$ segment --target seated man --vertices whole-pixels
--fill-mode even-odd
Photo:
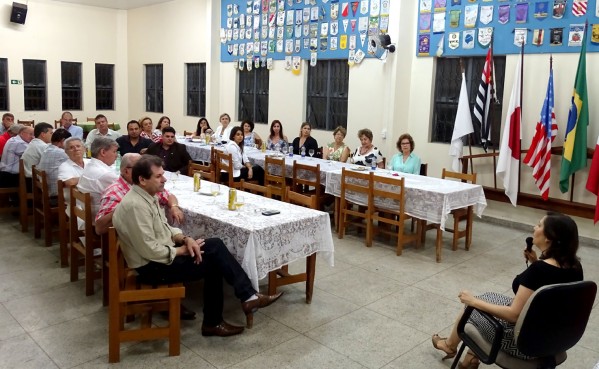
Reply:
[[[17,136],[23,125],[19,124],[14,124],[9,127],[9,128],[4,134],[0,135],[0,158],[2,157],[2,153],[6,144],[10,138]]]
[[[122,157],[123,156],[128,153],[134,153],[143,154],[146,150],[153,142],[151,139],[140,137],[141,129],[139,123],[134,120],[130,120],[127,125],[127,129],[128,135],[123,135],[116,139],[116,141],[119,145],[119,151]]]
[[[58,178],[56,179],[63,181],[65,185],[64,193],[64,197],[67,204],[70,203],[70,190],[67,188],[78,184],[80,176],[82,175],[85,165],[83,158],[84,152],[85,150],[84,145],[81,139],[77,137],[70,137],[65,140],[64,145],[66,154],[68,159],[59,166],[58,171]],[[69,215],[69,210],[67,207],[66,211]]]
[[[4,188],[19,187],[19,162],[29,143],[33,138],[34,127],[25,126],[21,126],[18,135],[9,139],[5,145],[2,157],[0,160],[0,187]]]
[[[53,127],[49,123],[41,122],[34,126],[34,139],[29,144],[22,157],[24,163],[25,175],[28,179],[32,177],[31,167],[34,165],[38,166],[43,153],[46,149],[51,141],[51,137],[53,133]]]
[[[14,123],[14,115],[10,113],[4,113],[2,117],[2,123],[0,126],[0,134],[4,134]]]
[[[77,185],[79,190],[86,193],[90,193],[92,206],[92,216],[95,217],[98,211],[102,194],[108,187],[118,179],[118,173],[111,167],[114,163],[117,157],[118,144],[114,141],[108,138],[103,137],[99,137],[94,140],[91,147],[92,159],[85,167]]]
[[[187,174],[188,165],[191,158],[187,150],[185,145],[176,142],[176,130],[172,127],[167,127],[163,129],[162,142],[158,142],[154,143],[147,149],[146,154],[156,155],[162,159],[164,163],[164,170],[172,172],[180,172],[184,174]]]
[[[231,325],[223,320],[223,278],[233,287],[236,297],[242,301],[242,309],[246,315],[248,328],[252,325],[254,312],[276,301],[282,293],[270,296],[258,294],[253,288],[247,275],[220,239],[214,238],[196,240],[184,235],[181,230],[168,225],[164,212],[159,206],[155,195],[164,189],[165,179],[161,159],[151,155],[144,155],[134,166],[132,172],[133,187],[124,197],[113,213],[113,223],[121,240],[122,251],[129,267],[136,268],[141,280],[150,284],[179,283],[204,279],[204,314],[202,328],[202,336],[228,336],[243,333],[243,327]]]
[[[73,118],[71,113],[69,112],[63,112],[60,122],[61,122],[61,127],[68,131],[73,137],[77,137],[81,139],[83,139],[83,129],[75,124],[73,124]]]
[[[94,140],[98,137],[102,137],[110,139],[114,141],[122,135],[120,133],[108,128],[108,122],[106,116],[100,114],[95,117],[96,128],[90,131],[86,139],[85,144],[86,148],[90,149]]]
[[[47,183],[49,196],[57,196],[57,189],[58,169],[60,165],[69,159],[64,150],[64,141],[70,137],[71,137],[71,133],[64,129],[58,129],[51,135],[51,143],[44,152],[38,166],[35,168],[46,172]]]

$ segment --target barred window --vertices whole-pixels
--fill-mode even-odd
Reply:
[[[152,112],[163,113],[163,64],[145,64],[146,80],[146,112]]]
[[[206,115],[206,63],[186,63],[187,81],[187,115],[190,116],[200,117]]]
[[[7,58],[0,58],[0,111],[8,111],[9,109],[8,87]]]
[[[82,64],[77,62],[61,62],[62,94],[62,110],[82,110],[82,89],[81,80]]]
[[[24,106],[26,111],[33,111],[46,110],[47,104],[46,68],[46,60],[33,60],[23,59]]]
[[[250,71],[245,70],[239,71],[238,112],[238,120],[242,121],[247,119],[257,123],[268,123],[268,117],[269,81],[269,72],[267,68],[255,68]]]
[[[96,110],[114,110],[114,64],[95,64],[96,92]]]
[[[348,95],[349,67],[346,60],[328,60],[324,61],[320,61],[313,67],[308,67],[308,77],[306,119],[312,124],[314,128],[332,131],[338,126],[347,127]]]
[[[460,58],[436,58],[436,71],[431,142],[451,143],[454,125],[458,105],[461,86],[461,73]],[[473,120],[474,131],[472,145],[480,145],[480,128],[474,120],[473,111],[486,57],[473,57],[461,58],[465,74],[471,113]],[[505,74],[505,56],[494,56],[494,81],[497,99],[501,103],[503,95]],[[491,142],[493,147],[498,148],[499,142],[502,112],[502,105],[496,102],[490,110],[488,119],[492,122],[491,129]]]

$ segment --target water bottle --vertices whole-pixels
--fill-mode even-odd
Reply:
[[[288,154],[290,158],[293,158],[293,146],[289,146],[288,149]]]
[[[120,151],[117,155],[117,157],[115,163],[115,169],[117,173],[120,173],[121,159]]]
[[[301,149],[301,157],[304,158],[305,158],[306,154],[306,150],[304,146],[302,146]]]
[[[374,156],[371,160],[371,170],[376,170],[377,166],[376,156]]]

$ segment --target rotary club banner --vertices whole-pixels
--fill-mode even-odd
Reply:
[[[541,1],[536,3],[535,4],[534,17],[540,20],[545,19],[548,15],[548,1]]]

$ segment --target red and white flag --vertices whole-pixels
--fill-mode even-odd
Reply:
[[[589,0],[574,0],[572,6],[572,11],[573,15],[579,17],[585,15],[587,11],[588,1]]]
[[[597,196],[596,211],[595,209],[594,223],[596,224],[599,220],[599,137],[598,137],[592,161],[586,186],[586,189]]]
[[[506,194],[514,207],[517,203],[517,199],[519,179],[519,165],[521,149],[521,84],[522,82],[521,69],[523,54],[521,53],[517,65],[514,84],[512,89],[507,116],[501,141],[498,164],[496,174],[503,179],[503,183]]]

